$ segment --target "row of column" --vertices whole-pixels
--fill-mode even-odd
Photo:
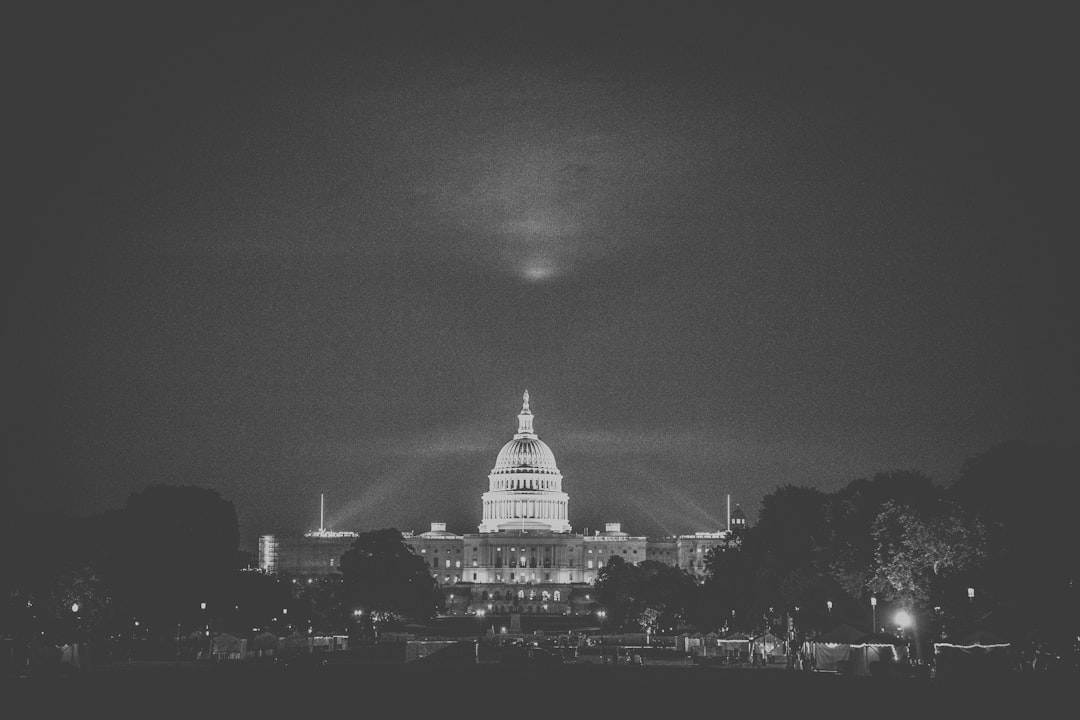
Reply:
[[[560,489],[555,480],[549,479],[539,479],[532,477],[527,478],[510,478],[497,480],[491,490],[514,490],[521,489],[540,490],[559,491]]]
[[[567,507],[565,502],[550,500],[500,500],[496,501],[488,501],[483,518],[488,519],[517,518],[566,519],[566,513]]]

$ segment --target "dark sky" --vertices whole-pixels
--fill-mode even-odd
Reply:
[[[475,533],[489,470],[514,431],[523,389],[530,390],[537,433],[556,453],[577,532],[613,520],[637,535],[720,529],[728,494],[754,518],[763,495],[786,483],[832,490],[877,472],[915,469],[946,485],[967,458],[1011,438],[1075,447],[1078,355],[1075,280],[1075,44],[1064,16],[1035,5],[748,3],[105,3],[39,3],[5,14],[9,193],[8,233],[9,485],[19,507],[80,515],[121,508],[129,494],[157,482],[210,486],[236,505],[247,550],[261,533],[296,533],[318,525],[320,493],[326,493],[327,523],[337,529],[425,529],[432,520]]]

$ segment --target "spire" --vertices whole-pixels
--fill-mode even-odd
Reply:
[[[533,417],[529,407],[529,394],[526,388],[523,397],[523,405],[521,411],[518,416],[519,422],[518,432],[515,438],[527,437],[535,437],[532,425]]]

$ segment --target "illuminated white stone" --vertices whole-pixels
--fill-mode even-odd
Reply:
[[[538,438],[533,429],[533,417],[529,405],[529,395],[527,389],[523,395],[523,406],[518,416],[519,422],[518,432],[500,451],[489,475],[489,489],[482,497],[482,523],[478,526],[481,534],[506,530],[544,531],[567,534],[571,529],[568,520],[568,495],[562,491],[562,475],[556,464],[554,456],[548,445]]]

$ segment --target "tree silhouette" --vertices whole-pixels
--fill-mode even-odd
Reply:
[[[437,584],[429,574],[426,564],[404,542],[400,531],[390,528],[361,533],[341,558],[341,573],[344,579],[346,600],[369,617],[375,616],[383,621],[424,620],[434,617],[441,605]]]

